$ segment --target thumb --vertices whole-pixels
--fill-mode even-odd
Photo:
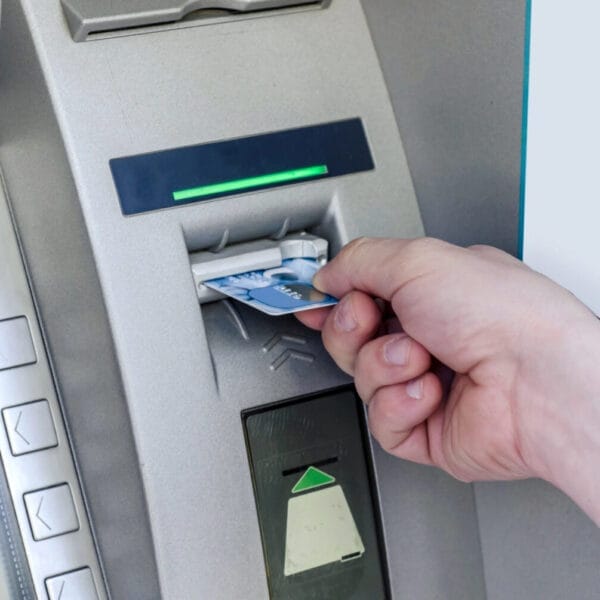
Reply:
[[[407,283],[427,271],[431,265],[432,254],[439,256],[439,248],[452,248],[449,244],[428,238],[412,240],[373,238],[359,238],[344,247],[338,256],[318,271],[313,281],[316,288],[340,299],[352,290],[359,290],[384,300],[390,301],[396,292]]]

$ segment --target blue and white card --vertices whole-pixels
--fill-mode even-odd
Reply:
[[[316,290],[312,284],[312,279],[320,267],[314,259],[300,258],[283,260],[280,267],[270,269],[251,271],[203,282],[208,287],[225,295],[257,309],[269,315],[276,316],[298,312],[322,307],[331,306],[337,303],[337,299]]]

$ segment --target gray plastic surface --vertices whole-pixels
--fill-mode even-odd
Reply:
[[[89,33],[130,28],[179,21],[193,11],[212,9],[246,12],[280,8],[318,2],[320,0],[121,0],[117,3],[111,0],[61,0],[65,14],[74,39],[78,41],[84,40]]]
[[[516,255],[518,250],[519,202],[525,0],[457,0],[453,2],[428,2],[421,0],[364,0],[363,2],[393,102],[427,233],[461,245],[488,243]]]

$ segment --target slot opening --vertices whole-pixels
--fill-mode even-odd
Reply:
[[[232,20],[244,16],[248,17],[255,16],[255,17],[266,16],[283,12],[295,12],[302,10],[321,8],[325,5],[329,4],[331,0],[296,0],[295,2],[285,6],[274,8],[264,8],[247,11],[229,9],[225,8],[202,8],[191,11],[182,17],[178,22],[185,23],[195,23],[203,21],[219,19],[221,20]]]
[[[341,247],[341,233],[336,200],[313,197],[309,189],[299,190],[297,205],[284,214],[275,208],[270,216],[265,215],[241,214],[226,214],[210,227],[202,227],[200,223],[187,224],[183,227],[184,241],[187,247],[195,292],[201,305],[221,300],[224,296],[204,285],[205,281],[252,271],[279,269],[286,259],[305,258],[313,259],[322,265],[335,255]]]
[[[364,553],[358,551],[353,553],[342,556],[340,560],[342,562],[347,562],[357,558],[360,558],[363,554]]]
[[[193,283],[200,305],[223,299],[223,295],[204,283],[213,280],[221,280],[223,286],[227,282],[226,278],[249,272],[265,272],[265,276],[272,277],[281,283],[289,284],[303,280],[301,274],[302,268],[297,272],[292,269],[296,259],[307,259],[321,266],[326,263],[331,255],[330,243],[327,238],[311,234],[304,230],[281,237],[272,236],[245,242],[228,245],[230,233],[227,229],[217,243],[205,250],[190,253],[189,257]],[[287,227],[283,226],[277,232],[285,231]],[[288,263],[292,271],[287,269]],[[252,285],[248,289],[256,287]]]
[[[338,463],[338,456],[335,457],[331,457],[318,461],[301,465],[297,467],[286,469],[282,471],[282,476],[286,477],[292,475],[302,473],[312,466],[317,468],[328,465]]]
[[[333,0],[299,0],[286,6],[263,8],[243,11],[217,7],[192,9],[178,16],[166,11],[161,11],[154,14],[145,14],[141,16],[129,15],[118,16],[108,14],[104,17],[98,17],[88,18],[77,9],[77,2],[63,0],[63,5],[74,41],[78,42],[99,40],[111,38],[160,32],[176,29],[220,24],[244,20],[277,16],[302,12],[327,9]]]

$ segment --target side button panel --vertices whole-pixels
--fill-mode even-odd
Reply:
[[[19,317],[0,321],[0,371],[12,368],[35,363],[37,359],[28,323],[26,317]]]
[[[3,418],[12,453],[15,456],[51,448],[58,445],[55,428],[48,401],[46,399],[7,408],[2,411]]]
[[[0,173],[0,476],[6,474],[6,481],[19,530],[24,552],[28,564],[33,590],[19,579],[23,597],[49,600],[107,600],[108,596],[68,438],[25,271],[5,197]],[[14,563],[16,569],[22,568],[21,564]]]
[[[50,578],[46,580],[46,584],[49,600],[98,600],[98,597],[91,570],[87,567],[79,570]]]

